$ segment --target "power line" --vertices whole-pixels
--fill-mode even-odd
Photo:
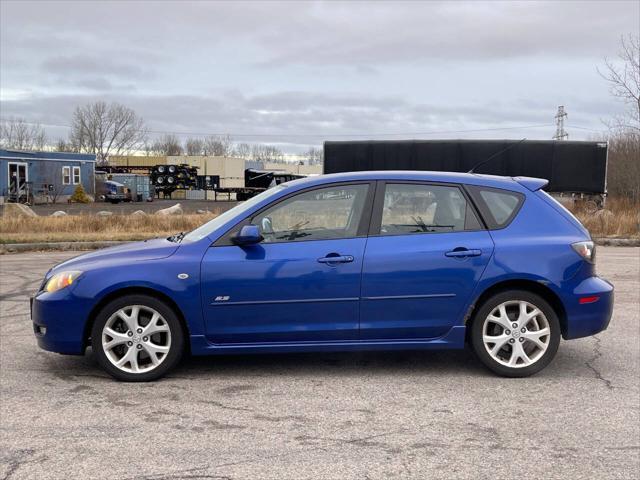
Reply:
[[[480,132],[499,131],[518,130],[532,128],[552,127],[554,124],[538,124],[534,125],[529,125],[485,128],[452,130],[440,130],[417,132],[396,132],[392,133],[388,132],[376,133],[268,133],[249,133],[227,132],[220,133],[183,131],[157,130],[146,130],[147,133],[156,134],[171,134],[181,136],[187,135],[196,136],[221,136],[228,135],[235,138],[244,137],[272,138],[285,137],[361,137],[405,136],[414,136],[441,134],[470,133]],[[29,125],[39,125],[47,127],[53,127],[72,128],[72,126],[67,124],[58,124],[31,122],[24,122]],[[3,121],[12,120],[4,118]]]
[[[572,124],[571,123],[570,128],[583,130],[595,132],[602,133],[602,130],[595,129],[587,127],[577,126]]]

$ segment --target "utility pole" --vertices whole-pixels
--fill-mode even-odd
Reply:
[[[556,121],[556,132],[553,139],[558,140],[567,140],[569,135],[564,128],[564,121],[568,116],[563,106],[562,105],[558,107],[557,113],[555,117]]]

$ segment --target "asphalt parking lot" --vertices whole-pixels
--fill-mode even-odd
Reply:
[[[640,248],[599,247],[598,272],[616,285],[615,315],[608,330],[592,338],[562,342],[556,360],[536,377],[525,379],[499,379],[480,367],[469,351],[208,357],[188,359],[165,380],[147,384],[126,384],[113,381],[96,366],[92,357],[67,357],[37,349],[29,320],[28,297],[49,267],[75,253],[32,253],[0,256],[0,428],[0,478],[138,478],[143,479],[342,478],[637,478],[640,467]]]

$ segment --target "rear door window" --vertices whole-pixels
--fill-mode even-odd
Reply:
[[[454,186],[419,184],[398,184],[388,183],[385,188],[381,222],[379,235],[401,235],[419,233],[442,233],[481,229],[481,225],[463,193],[458,187]]]

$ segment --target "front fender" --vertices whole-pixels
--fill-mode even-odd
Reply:
[[[85,306],[85,322],[91,321],[90,316],[103,301],[120,291],[124,292],[135,289],[148,289],[169,297],[177,306],[186,321],[191,336],[204,334],[204,324],[200,302],[200,257],[189,254],[181,254],[180,250],[169,258],[142,261],[131,264],[123,264],[119,263],[102,267],[98,269],[86,271],[78,281],[73,293],[76,300]]]

